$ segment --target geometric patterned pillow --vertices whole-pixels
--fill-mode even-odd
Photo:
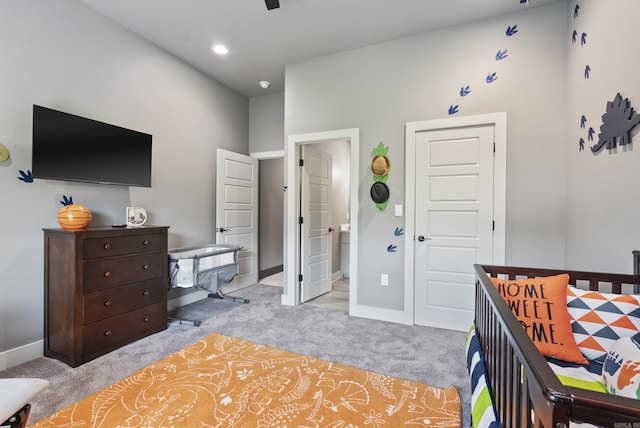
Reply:
[[[619,338],[632,336],[640,331],[640,302],[636,296],[605,293],[585,290],[570,286],[567,290],[567,301],[568,311],[572,319],[571,324],[575,340],[583,355],[588,359],[603,362],[608,352]]]

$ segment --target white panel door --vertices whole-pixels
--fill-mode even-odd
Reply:
[[[465,331],[472,325],[474,314],[475,275],[473,263],[491,263],[493,258],[493,200],[494,180],[493,175],[494,125],[416,132],[415,265],[415,324]]]
[[[302,278],[300,282],[301,290],[301,302],[307,301],[327,292],[331,291],[332,238],[331,219],[332,156],[309,145],[302,145],[302,152],[303,165],[301,169],[301,211],[302,215],[301,234],[301,266]]]
[[[258,280],[258,159],[225,150],[217,149],[216,237],[216,243],[238,245],[242,247],[238,255],[239,272],[232,282],[234,288],[239,288],[250,285],[257,284]]]

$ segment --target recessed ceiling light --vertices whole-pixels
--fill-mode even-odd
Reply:
[[[264,81],[260,81],[259,84],[263,89],[266,89],[270,87],[270,82],[268,81],[262,80]]]
[[[213,46],[213,50],[215,53],[223,55],[228,53],[228,49],[223,45],[218,44],[218,45]]]

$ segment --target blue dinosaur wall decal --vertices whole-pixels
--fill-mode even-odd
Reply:
[[[599,140],[597,144],[591,147],[591,152],[596,153],[606,146],[608,150],[615,148],[617,144],[624,145],[631,143],[630,131],[640,122],[640,117],[631,106],[627,98],[623,99],[619,92],[612,101],[607,102],[606,112],[602,117],[603,123],[600,127]]]

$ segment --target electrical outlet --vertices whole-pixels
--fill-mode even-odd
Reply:
[[[380,280],[381,286],[387,286],[389,285],[389,281],[388,274],[381,274]]]

